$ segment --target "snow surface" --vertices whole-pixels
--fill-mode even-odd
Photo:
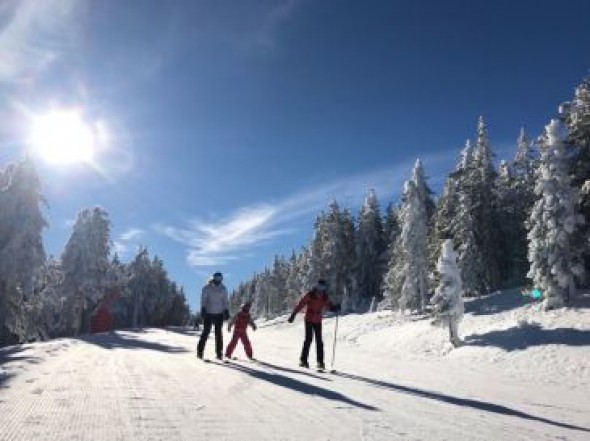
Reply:
[[[195,357],[196,336],[194,331],[148,329],[144,331],[125,331],[76,339],[63,339],[0,349],[0,441],[32,440],[289,440],[590,440],[590,305],[544,313],[538,304],[529,304],[515,291],[465,302],[466,313],[458,331],[466,345],[453,350],[445,330],[429,325],[429,319],[383,312],[339,317],[335,375],[296,367],[304,328],[300,317],[292,324],[284,323],[284,318],[258,324],[258,332],[249,332],[259,364],[240,360],[231,364],[205,363]],[[324,324],[327,363],[330,367],[335,318],[328,318]],[[205,356],[213,356],[213,339],[209,340]],[[243,349],[239,345],[235,355],[243,357]]]

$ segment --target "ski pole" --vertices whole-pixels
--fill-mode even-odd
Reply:
[[[339,315],[337,311],[336,315],[335,328],[334,332],[333,349],[331,364],[331,370],[334,371],[335,354],[336,346],[337,335],[338,325],[338,319]]]

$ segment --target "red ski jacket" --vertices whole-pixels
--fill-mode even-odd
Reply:
[[[327,294],[324,292],[317,291],[316,289],[313,289],[305,294],[298,303],[294,311],[295,315],[297,313],[305,307],[306,308],[305,321],[312,323],[321,323],[324,309],[328,309],[332,307],[332,304]]]
[[[233,326],[236,331],[245,331],[250,324],[254,329],[255,327],[254,321],[253,321],[249,312],[241,311],[235,315],[229,322],[230,327]]]

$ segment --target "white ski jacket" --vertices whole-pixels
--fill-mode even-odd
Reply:
[[[212,281],[203,287],[201,299],[201,307],[204,308],[207,314],[222,314],[225,310],[229,310],[229,306],[228,293],[226,288],[223,284],[215,285]]]

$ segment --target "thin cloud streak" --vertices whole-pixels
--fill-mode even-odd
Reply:
[[[294,224],[306,218],[311,224],[314,216],[324,209],[331,200],[337,200],[341,206],[359,208],[369,189],[374,189],[378,195],[392,195],[393,200],[398,198],[404,182],[410,178],[415,157],[406,162],[368,173],[337,179],[294,194],[281,201],[242,207],[229,216],[216,222],[204,221],[196,219],[189,222],[186,228],[158,224],[151,227],[157,232],[187,247],[187,264],[193,267],[220,266],[244,257],[245,251],[281,236],[292,234],[296,229]],[[438,178],[452,170],[454,159],[446,152],[420,157],[427,171],[433,173],[430,177]]]
[[[6,23],[0,31],[0,83],[16,83],[29,80],[58,58],[64,48],[69,42],[69,37],[75,20],[74,16],[82,0],[11,0],[0,6],[0,21]]]
[[[277,49],[280,27],[286,22],[290,20],[297,8],[301,2],[301,0],[282,0],[275,5],[267,14],[264,18],[261,26],[255,39],[255,44],[261,47],[272,51]]]
[[[124,241],[131,241],[139,239],[144,233],[144,230],[137,228],[130,228],[124,232],[120,234],[120,239]]]
[[[146,231],[142,229],[134,227],[131,227],[126,230],[117,237],[113,242],[113,250],[121,257],[126,254],[129,250],[133,248],[138,249],[140,246],[139,240],[145,236]]]

